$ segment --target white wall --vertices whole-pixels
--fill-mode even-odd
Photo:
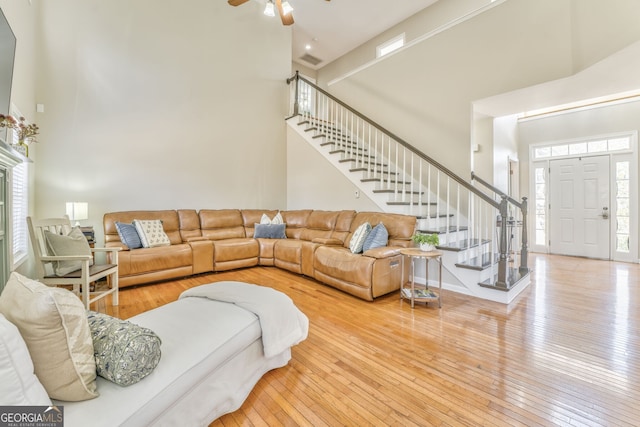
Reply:
[[[608,135],[623,132],[640,131],[640,100],[635,101],[568,113],[549,116],[519,122],[518,127],[519,152],[518,154],[521,161],[521,195],[529,195],[530,153],[530,145],[536,144],[592,137],[598,135]]]
[[[637,24],[640,5],[636,0],[614,0],[606,2],[595,0],[508,0],[494,3],[490,10],[352,74],[348,74],[371,60],[377,44],[406,30],[410,41],[418,36],[414,31],[422,27],[425,34],[468,11],[487,3],[454,1],[439,2],[318,71],[320,84],[335,81],[330,87],[331,92],[462,176],[467,177],[471,165],[470,144],[474,139],[472,103],[490,97],[563,79],[589,67],[640,39],[640,28]],[[491,177],[501,172],[492,170],[495,156],[482,156],[474,158],[474,169],[487,171]],[[599,78],[603,88],[619,78],[609,79],[606,72]],[[552,98],[544,98],[545,104],[534,107],[556,105]],[[526,100],[530,106],[540,99],[530,95]],[[524,111],[503,109],[502,115]],[[638,75],[637,70],[630,69],[628,75]],[[564,96],[564,92],[559,90],[551,95]]]
[[[308,144],[295,130],[288,128],[287,137],[287,198],[288,202],[287,209],[353,210],[362,211],[380,211],[377,205],[361,193],[359,198],[355,198],[355,192],[358,188],[336,168],[331,164],[315,149]]]
[[[36,117],[42,133],[36,159],[36,214],[41,217],[63,214],[65,201],[89,201],[90,219],[84,223],[102,231],[102,214],[111,211],[142,209],[209,208],[286,208],[286,135],[284,118],[287,112],[287,79],[291,66],[291,29],[263,15],[258,4],[253,2],[235,8],[222,1],[198,0],[136,1],[60,0],[39,2],[41,9],[37,99],[47,109]]]
[[[331,92],[437,160],[462,177],[467,177],[470,170],[472,104],[474,100],[555,79],[565,76],[572,72],[570,19],[571,9],[569,0],[542,0],[534,2],[523,0],[508,0],[472,18],[331,85]],[[323,77],[324,67],[319,73],[319,78]]]

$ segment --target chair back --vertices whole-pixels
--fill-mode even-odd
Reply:
[[[56,234],[65,235],[69,234],[72,228],[69,218],[65,215],[63,218],[35,219],[31,217],[27,217],[27,221],[31,243],[34,253],[38,278],[41,279],[52,273],[51,261],[45,261],[41,258],[48,256],[48,253],[44,231],[48,231]]]

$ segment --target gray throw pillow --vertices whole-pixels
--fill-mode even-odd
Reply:
[[[254,238],[263,238],[282,239],[286,238],[285,228],[287,224],[261,224],[255,223]]]
[[[161,340],[152,330],[137,325],[127,321],[118,319],[98,312],[88,311],[88,318],[93,344],[96,366],[98,375],[121,386],[126,386],[137,383],[151,373],[159,363],[161,356]]]
[[[125,244],[129,249],[135,249],[142,248],[143,245],[138,232],[133,224],[122,223],[117,221],[115,223],[116,229],[120,238],[121,242]]]
[[[91,255],[92,253],[86,238],[79,227],[73,227],[68,235],[61,235],[45,230],[44,233],[48,253],[53,256]],[[58,261],[54,262],[54,271],[57,276],[63,276],[74,271],[79,270],[82,266],[82,261],[76,260],[71,261]],[[93,265],[93,260],[92,258],[89,265]]]
[[[370,249],[387,246],[388,238],[388,231],[381,221],[379,224],[375,226],[367,236],[363,244],[363,253]]]

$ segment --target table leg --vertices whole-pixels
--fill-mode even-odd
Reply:
[[[411,256],[411,306],[412,310],[414,308],[415,288],[415,258]]]

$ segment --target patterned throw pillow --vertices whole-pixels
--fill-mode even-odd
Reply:
[[[143,247],[142,242],[138,233],[135,226],[132,224],[123,223],[116,221],[115,223],[116,229],[120,238],[121,242],[125,244],[129,249],[135,249]]]
[[[88,320],[92,338],[97,371],[98,375],[121,386],[128,386],[138,382],[150,374],[159,363],[161,356],[161,340],[154,332],[147,328],[97,312],[88,311]]]
[[[134,219],[132,223],[135,227],[144,248],[163,246],[170,246],[170,240],[164,231],[161,220],[140,220]]]
[[[61,235],[53,233],[47,230],[44,231],[44,235],[48,253],[54,256],[88,255],[92,254],[90,247],[86,238],[79,227],[73,227],[68,235]],[[82,261],[76,260],[72,261],[58,261],[54,262],[54,271],[57,276],[63,276],[74,271],[79,270],[82,266]],[[90,265],[93,265],[93,259],[90,259]]]
[[[358,227],[355,231],[350,241],[350,248],[351,252],[355,254],[362,253],[363,249],[364,242],[366,238],[371,231],[371,227],[370,223],[366,222]]]
[[[363,252],[366,252],[367,250],[386,246],[388,241],[388,232],[386,228],[382,222],[381,222],[373,228],[366,238],[363,244]]]
[[[285,230],[286,224],[257,224],[256,222],[255,227],[254,238],[263,238],[282,239],[286,238]]]
[[[264,225],[273,224],[284,224],[283,218],[280,212],[278,212],[274,217],[273,219],[269,219],[269,217],[265,214],[262,215],[260,222],[260,224],[266,224]]]
[[[84,305],[78,297],[66,289],[51,287],[13,272],[0,296],[0,312],[19,329],[20,333],[26,344],[33,362],[35,374],[51,398],[66,401],[80,401],[94,398],[98,396],[96,381],[96,368],[92,341]]]

